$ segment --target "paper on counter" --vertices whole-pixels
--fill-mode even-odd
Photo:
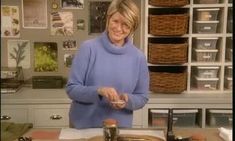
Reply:
[[[68,128],[64,128],[63,130],[62,128],[60,134],[59,139],[80,139],[84,138],[85,139],[90,138],[95,136],[99,136],[103,135],[103,129],[101,128],[96,128],[82,129]]]
[[[59,139],[83,139],[81,138],[87,139],[96,136],[102,136],[103,134],[103,130],[102,128],[98,128],[80,129],[68,128],[64,128],[63,130],[62,128],[60,134]],[[129,129],[121,129],[119,130],[120,134],[138,135],[148,135],[160,138],[161,139],[165,140],[164,131],[162,130],[147,130],[135,129],[137,130]]]
[[[121,129],[120,132],[120,134],[136,135],[147,135],[157,137],[163,140],[167,140],[165,138],[164,131],[162,130],[154,130],[142,129],[144,130],[138,129],[134,130],[132,129]]]
[[[227,129],[222,127],[220,128],[219,129],[219,136],[225,140],[223,141],[232,141],[232,130],[231,129]]]

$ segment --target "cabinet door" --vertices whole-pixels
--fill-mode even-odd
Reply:
[[[133,121],[132,126],[135,128],[141,128],[142,126],[142,109],[140,109],[135,111],[134,110],[133,117]]]
[[[32,114],[33,112],[34,127],[46,127],[50,128],[57,127],[69,127],[69,105],[63,105],[59,104],[61,105],[44,105],[38,106],[34,108],[33,109]]]
[[[1,105],[1,122],[11,122],[20,123],[24,123],[28,122],[28,110],[26,106],[18,105]]]

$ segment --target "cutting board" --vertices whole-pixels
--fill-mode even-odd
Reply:
[[[137,138],[146,139],[146,141],[164,141],[164,140],[157,137],[146,135],[132,135],[124,134],[119,136],[124,137],[133,138],[134,141],[134,138]],[[93,137],[87,140],[90,141],[103,141],[103,136],[96,136],[94,137]],[[131,139],[127,141],[132,141]]]

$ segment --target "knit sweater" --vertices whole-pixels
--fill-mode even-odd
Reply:
[[[79,50],[73,60],[69,78],[66,87],[66,91],[69,97],[72,101],[69,115],[70,121],[75,128],[83,128],[102,127],[103,120],[107,118],[113,118],[117,120],[119,127],[132,127],[133,111],[142,108],[146,104],[148,100],[149,78],[149,74],[147,64],[147,62],[143,53],[131,43],[130,39],[126,39],[124,46],[120,47],[116,46],[110,42],[106,32],[103,32],[100,36],[86,41],[82,43]],[[116,89],[118,93],[124,93],[128,94],[128,103],[124,109],[118,110],[113,109],[108,101],[105,97],[101,97],[97,92],[98,87],[112,87]]]

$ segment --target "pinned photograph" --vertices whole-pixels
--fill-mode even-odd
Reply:
[[[19,7],[17,6],[3,6],[5,5],[1,6],[1,37],[14,37],[19,38],[20,36],[20,29],[19,12]]]
[[[78,19],[77,22],[77,30],[85,30],[85,21],[82,19]]]
[[[100,33],[104,31],[106,26],[106,14],[108,7],[110,4],[110,2],[108,1],[90,1],[89,14],[90,14],[89,18],[90,16],[89,25],[89,34],[96,33]]]
[[[71,54],[67,53],[69,54],[64,54],[64,65],[69,68],[71,67],[73,58],[74,58],[74,54]]]
[[[73,34],[73,16],[72,12],[52,12],[51,15],[51,35],[68,36],[74,35]]]
[[[76,50],[77,48],[76,44],[76,40],[65,40],[67,41],[63,41],[63,50]]]
[[[84,0],[61,0],[61,5],[62,9],[83,9],[84,7]]]
[[[7,44],[8,52],[8,67],[19,67],[26,68],[26,69],[30,68],[30,42],[27,40],[8,40]]]
[[[35,42],[34,45],[34,71],[37,72],[57,72],[58,70],[58,54],[57,43],[51,42]]]
[[[47,28],[47,0],[22,0],[22,5],[23,27],[26,28],[34,28],[43,29]]]

